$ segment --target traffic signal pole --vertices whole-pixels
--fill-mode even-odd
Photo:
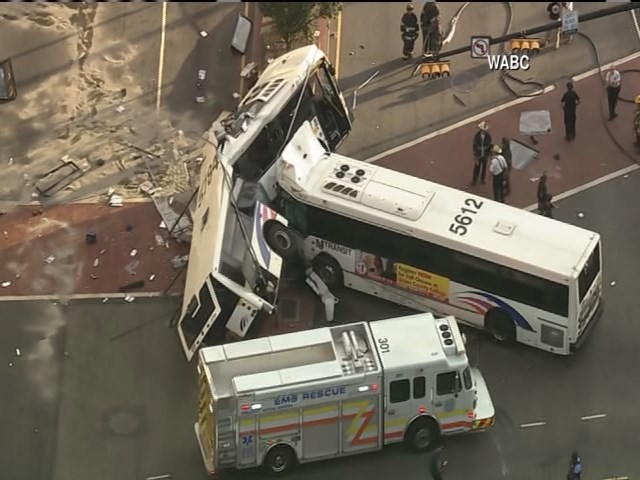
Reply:
[[[547,24],[498,37],[490,39],[490,45],[499,44],[515,39],[526,37],[530,37],[537,34],[554,30],[561,27],[562,21],[558,20]],[[578,25],[585,22],[605,17],[611,15],[640,8],[640,4],[632,3],[627,3],[593,12],[588,13],[578,16]],[[471,45],[466,46],[440,53],[436,58],[441,59],[467,52],[471,50]]]

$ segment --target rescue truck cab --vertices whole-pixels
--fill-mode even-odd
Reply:
[[[270,474],[281,474],[297,464],[379,450],[386,445],[403,442],[416,452],[433,448],[441,436],[482,431],[493,425],[495,410],[485,381],[479,370],[470,367],[463,338],[454,317],[436,319],[430,312],[405,317],[335,326],[204,348],[198,352],[199,392],[199,411],[195,431],[207,471],[213,476],[225,469],[242,469],[263,466]]]

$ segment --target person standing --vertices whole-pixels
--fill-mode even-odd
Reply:
[[[542,215],[547,217],[552,218],[552,211],[554,207],[552,203],[552,197],[549,193],[547,187],[547,177],[546,172],[543,172],[542,176],[540,177],[537,191],[538,209],[538,213]]]
[[[403,44],[403,59],[406,60],[413,56],[415,43],[419,35],[419,28],[418,19],[414,11],[414,5],[409,3],[406,7],[406,11],[403,15],[401,21],[401,33]]]
[[[505,198],[510,195],[511,191],[510,182],[510,175],[512,167],[512,163],[511,140],[507,137],[503,137],[501,142],[502,154],[506,161],[507,165],[507,170],[505,174],[504,189],[504,194]]]
[[[494,200],[503,203],[505,202],[504,193],[505,175],[508,167],[505,159],[502,155],[502,148],[498,145],[494,145],[492,148],[492,155],[489,167],[490,172],[493,178],[493,190]]]
[[[423,38],[423,58],[427,57],[436,58],[442,49],[443,33],[440,24],[440,13],[439,8],[434,1],[430,1],[425,4],[421,13],[420,22]]]
[[[444,460],[442,455],[443,451],[443,447],[437,447],[434,451],[431,456],[430,463],[430,473],[433,479],[434,480],[443,480],[443,472],[448,463],[446,460]]]
[[[582,462],[581,458],[575,450],[571,455],[571,459],[567,476],[567,480],[581,480],[582,466]]]
[[[574,140],[576,135],[576,117],[577,107],[580,103],[580,97],[574,89],[574,86],[572,82],[568,82],[566,86],[566,91],[561,99],[561,103],[563,107],[564,114],[565,134],[565,138],[568,142]]]
[[[472,185],[476,185],[478,179],[480,176],[481,183],[484,184],[485,180],[487,161],[488,156],[489,156],[492,143],[492,138],[488,131],[489,129],[488,125],[484,120],[477,125],[478,130],[475,135],[473,141],[473,152],[475,160],[472,181]]]
[[[621,73],[616,69],[613,63],[605,76],[606,89],[607,93],[609,112],[609,120],[613,120],[617,117],[616,108],[621,87]]]

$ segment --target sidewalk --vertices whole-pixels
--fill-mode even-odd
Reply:
[[[93,204],[72,204],[52,208],[40,214],[37,206],[22,206],[0,218],[0,256],[3,260],[0,275],[0,301],[29,296],[54,296],[67,297],[75,295],[100,296],[118,293],[121,287],[139,280],[144,281],[144,285],[129,292],[133,295],[157,293],[167,289],[179,271],[172,266],[174,256],[188,254],[188,244],[180,244],[169,238],[167,230],[160,227],[161,219],[152,202],[132,202],[117,208]],[[86,234],[91,229],[97,234],[97,241],[93,244],[86,243]],[[176,290],[182,287],[177,281]]]
[[[511,176],[512,195],[507,199],[509,204],[523,208],[537,202],[537,179],[546,170],[549,178],[549,190],[554,196],[571,190],[632,165],[635,156],[633,144],[632,123],[635,105],[619,102],[618,107],[618,118],[611,122],[603,121],[603,112],[607,112],[606,101],[599,75],[595,74],[575,82],[575,87],[582,100],[577,113],[576,141],[569,143],[564,140],[564,125],[560,100],[565,90],[564,82],[559,83],[554,90],[531,100],[482,117],[488,122],[494,143],[507,136],[539,151],[538,158],[521,170],[513,169]],[[470,182],[473,168],[472,139],[478,122],[474,121],[442,134],[435,133],[427,140],[396,152],[387,154],[376,160],[377,164],[459,189],[469,190],[486,197],[492,197],[490,175],[487,171],[487,184],[470,188]],[[519,133],[520,114],[524,112],[546,110],[550,112],[552,133],[535,137],[538,142],[535,146],[530,138]],[[640,75],[630,73],[623,76],[622,98],[633,98],[640,90]],[[618,66],[621,71],[629,69],[640,69],[640,58]],[[626,151],[628,155],[619,150],[607,130]]]

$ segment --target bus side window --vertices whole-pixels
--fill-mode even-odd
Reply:
[[[437,375],[436,382],[436,393],[440,396],[444,395],[457,394],[462,390],[462,386],[460,380],[460,376],[458,372],[454,371]]]
[[[426,378],[423,376],[413,377],[413,399],[423,399],[426,395]]]

